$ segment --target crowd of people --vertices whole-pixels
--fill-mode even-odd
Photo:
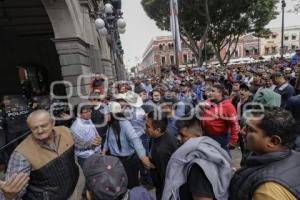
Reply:
[[[156,77],[142,79],[135,77],[131,81],[105,84],[105,80],[99,75],[92,81],[89,101],[75,106],[73,119],[69,119],[69,127],[57,125],[50,113],[45,110],[37,109],[29,114],[26,121],[31,133],[12,151],[5,175],[5,180],[0,180],[0,199],[51,200],[65,200],[74,197],[74,191],[78,183],[80,167],[85,177],[85,188],[81,194],[74,199],[101,200],[150,200],[154,198],[147,190],[155,187],[155,198],[159,200],[179,199],[184,200],[245,200],[249,199],[260,200],[292,200],[300,199],[300,181],[298,174],[300,167],[300,106],[300,99],[297,78],[300,59],[295,61],[278,60],[216,68],[202,68],[197,71],[189,70],[180,74],[175,70],[169,70]],[[233,163],[232,150],[241,151],[242,156],[239,168]],[[300,48],[296,55],[300,56]]]

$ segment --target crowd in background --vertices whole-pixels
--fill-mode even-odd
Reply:
[[[31,134],[13,150],[6,171],[6,181],[0,181],[0,199],[58,199],[65,200],[71,196],[77,184],[78,178],[78,162],[86,178],[86,186],[80,198],[91,200],[134,199],[153,199],[146,190],[154,186],[156,193],[156,199],[191,199],[195,200],[222,199],[300,199],[300,191],[298,174],[300,167],[300,127],[300,99],[297,78],[300,59],[294,58],[290,61],[280,59],[250,64],[245,64],[223,67],[202,67],[195,71],[191,69],[181,72],[170,69],[155,77],[133,78],[129,81],[107,83],[101,75],[96,75],[90,86],[90,101],[74,107],[74,113],[59,113],[69,122],[64,124],[69,127],[56,126],[49,113],[36,104],[26,121]],[[241,168],[232,166],[232,149],[242,151]],[[78,159],[75,163],[74,156]]]

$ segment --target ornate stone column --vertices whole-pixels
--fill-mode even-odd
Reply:
[[[91,78],[87,76],[91,74],[89,54],[89,45],[87,44],[79,38],[61,38],[59,39],[52,39],[55,43],[61,66],[62,75],[64,80],[72,84],[66,85],[66,89],[67,95],[70,94],[69,103],[76,104],[87,99],[83,97],[88,95],[89,86]]]

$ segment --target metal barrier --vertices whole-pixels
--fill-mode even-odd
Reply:
[[[12,140],[8,143],[0,147],[0,152],[11,145],[15,143],[21,139],[22,139],[27,136],[32,132],[30,131],[25,132],[23,135],[22,135]]]

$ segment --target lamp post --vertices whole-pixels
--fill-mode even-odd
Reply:
[[[281,37],[282,35],[281,40],[281,59],[285,58],[283,57],[284,53],[284,26],[285,10],[286,4],[285,0],[283,0],[281,1],[282,7],[282,26],[281,35],[282,33]]]
[[[111,0],[110,3],[106,3],[101,11],[103,11],[97,13],[98,16],[95,22],[96,28],[99,33],[106,36],[106,35],[110,35],[111,39],[111,51],[112,57],[116,72],[117,78],[117,80],[121,80],[125,78],[124,75],[125,75],[123,71],[121,71],[121,66],[120,66],[123,62],[121,63],[117,61],[118,56],[121,60],[122,59],[124,52],[121,45],[120,34],[124,34],[126,30],[126,23],[122,16],[123,14],[121,10],[121,0]]]

